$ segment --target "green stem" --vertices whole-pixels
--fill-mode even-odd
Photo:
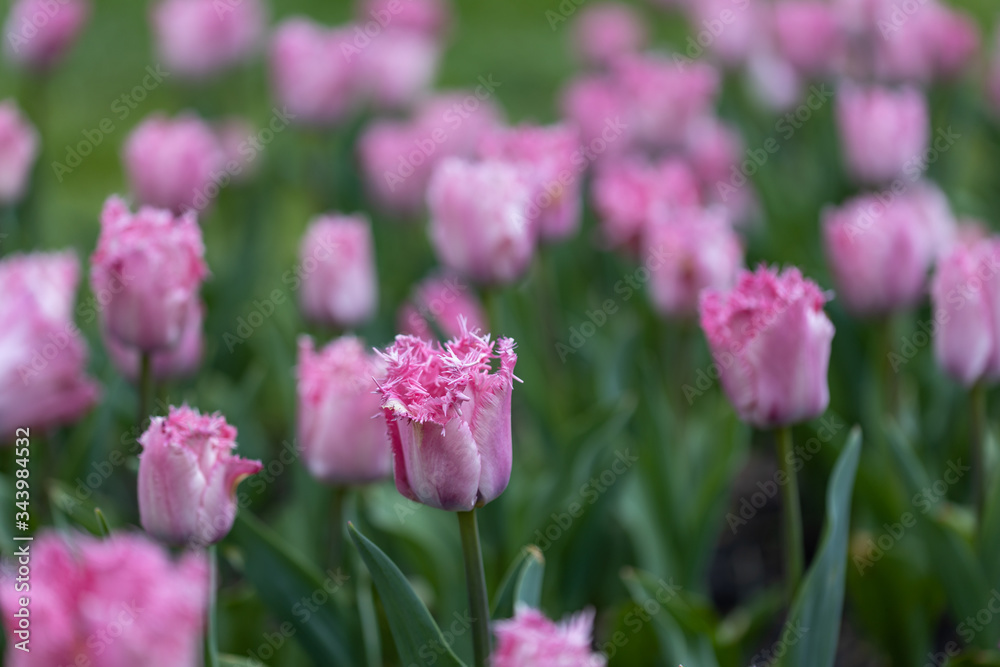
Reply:
[[[327,554],[328,562],[335,567],[341,562],[345,513],[345,499],[348,487],[341,485],[332,487],[328,514],[325,518],[325,524],[331,527],[327,546]]]
[[[784,426],[777,429],[776,436],[778,449],[779,465],[786,478],[786,482],[782,485],[784,540],[787,598],[790,603],[803,573],[804,561],[803,531],[797,478],[794,463],[792,430],[790,426]]]
[[[472,632],[473,636],[474,662],[475,667],[487,667],[491,650],[490,620],[488,598],[475,508],[471,512],[457,512],[460,529],[465,566],[470,610],[473,620]]]
[[[217,547],[213,544],[207,548],[206,553],[209,579],[207,619],[204,647],[204,661],[205,667],[219,667],[217,639],[217,620],[216,616],[218,576],[217,565]]]
[[[971,431],[972,435],[971,450],[973,482],[973,500],[977,516],[980,524],[984,517],[986,492],[987,494],[986,455],[987,436],[986,431],[986,390],[984,382],[978,381],[971,390],[972,418]]]
[[[898,373],[893,367],[892,358],[894,338],[893,316],[886,316],[881,325],[883,336],[883,395],[885,413],[894,418],[899,414],[900,396]]]
[[[149,416],[149,409],[150,399],[152,392],[152,382],[151,353],[143,351],[140,355],[139,400],[139,412],[137,421],[140,432],[144,430],[144,426],[146,421]]]

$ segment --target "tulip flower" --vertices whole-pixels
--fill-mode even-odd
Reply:
[[[206,613],[208,574],[204,556],[190,552],[174,562],[163,548],[140,535],[117,533],[104,540],[78,534],[68,537],[48,530],[36,536],[30,547],[31,582],[22,590],[11,583],[0,588],[0,605],[8,639],[5,663],[11,667],[87,665],[165,667],[196,667],[201,664],[201,635]],[[16,614],[23,609],[30,610],[30,652],[16,648],[16,630],[23,628]]]
[[[645,25],[634,9],[627,5],[615,2],[607,2],[597,5],[589,5],[582,9],[574,24],[574,49],[579,59],[588,64],[601,66],[609,64],[622,55],[637,53],[643,48],[647,40]]]
[[[79,261],[72,252],[45,254],[13,255],[0,260],[0,346],[4,353],[0,358],[0,444],[12,437],[16,428],[34,427],[49,428],[77,421],[97,402],[99,391],[95,382],[85,375],[87,348],[84,339],[72,318],[75,295],[79,279]]]
[[[436,40],[419,32],[401,29],[392,29],[379,33],[364,49],[358,49],[358,77],[360,81],[360,94],[378,109],[392,110],[409,107],[429,91],[438,70],[441,49]]]
[[[91,258],[91,287],[94,293],[107,296],[101,315],[106,331],[124,344],[146,353],[176,346],[183,335],[202,281],[207,274],[201,231],[192,212],[176,218],[168,211],[143,207],[133,215],[123,200],[113,196],[106,202],[101,218],[101,232],[96,249]]]
[[[26,192],[32,167],[39,153],[39,141],[38,134],[32,125],[25,118],[12,100],[4,100],[0,105],[0,205],[12,204],[22,199]]]
[[[588,74],[573,79],[560,95],[560,108],[563,115],[579,129],[584,145],[595,147],[583,154],[588,164],[624,155],[634,141],[629,120],[630,106],[612,79],[605,74],[595,75]]]
[[[603,655],[593,652],[591,648],[594,618],[593,610],[584,611],[558,624],[551,621],[539,611],[524,605],[519,605],[513,618],[495,623],[497,646],[491,660],[492,667],[547,667],[561,665],[580,667],[604,667],[608,662]]]
[[[485,329],[487,319],[480,303],[468,284],[456,276],[427,279],[416,287],[411,300],[400,309],[398,320],[399,332],[428,340],[432,340],[438,337],[432,326],[446,338],[455,338],[461,336],[463,318],[470,330]]]
[[[803,73],[813,75],[830,71],[843,55],[845,33],[834,5],[817,0],[783,0],[773,5],[773,25],[778,53],[787,61]]]
[[[209,125],[194,115],[187,114],[171,119],[155,113],[138,125],[126,139],[123,155],[123,159],[131,187],[140,204],[167,209],[180,213],[190,209],[203,211],[218,194],[222,177],[229,175],[224,172],[225,154],[216,135]]]
[[[140,517],[143,528],[158,539],[170,545],[206,546],[216,543],[229,533],[236,515],[236,488],[241,480],[260,471],[263,467],[260,461],[244,459],[234,455],[236,431],[220,414],[204,415],[186,406],[171,408],[167,417],[155,417],[138,441],[144,448],[139,458],[138,489]]]
[[[311,475],[324,482],[335,484],[363,484],[387,477],[391,471],[391,450],[386,430],[386,423],[375,388],[384,375],[384,365],[381,358],[366,350],[359,339],[347,336],[335,340],[317,353],[311,338],[304,336],[299,339],[297,375],[298,413],[298,435],[303,459]]]
[[[536,229],[529,217],[533,191],[529,178],[523,169],[511,163],[499,161],[486,161],[477,163],[451,158],[437,165],[428,190],[431,242],[440,261],[448,268],[482,283],[510,283],[520,278],[527,269],[535,251]]]
[[[89,17],[91,6],[89,0],[15,0],[3,29],[5,52],[10,61],[27,69],[42,72],[55,66],[72,45]]]
[[[391,0],[365,0],[359,4],[356,21],[365,29],[372,20],[382,28],[401,29],[412,31],[431,37],[440,38],[446,31],[451,20],[450,11],[447,0],[409,0],[402,2]]]
[[[205,312],[204,304],[196,300],[191,300],[183,331],[177,343],[173,347],[159,349],[151,354],[151,370],[153,378],[160,381],[191,376],[197,372],[201,364],[204,351],[204,342],[203,323]],[[134,383],[140,381],[141,367],[141,354],[139,350],[121,343],[117,338],[102,330],[102,337],[110,359],[117,370],[126,378]]]
[[[301,306],[306,317],[312,321],[343,328],[352,328],[365,322],[373,316],[377,307],[378,287],[370,224],[365,216],[359,214],[352,216],[338,215],[318,217],[310,224],[300,246]]]
[[[200,79],[216,74],[247,59],[260,44],[265,29],[266,9],[260,0],[245,0],[221,4],[213,0],[163,0],[152,10],[152,26],[158,54],[167,69],[181,77]]]

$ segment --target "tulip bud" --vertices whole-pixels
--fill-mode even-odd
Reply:
[[[138,441],[144,447],[139,461],[138,488],[140,517],[143,528],[159,540],[177,546],[206,546],[220,541],[231,529],[237,512],[236,489],[241,480],[260,471],[263,467],[260,461],[244,459],[234,455],[236,431],[220,414],[203,415],[185,405],[179,408],[171,407],[168,417],[153,417],[148,428]]]
[[[594,616],[594,610],[583,611],[558,624],[551,621],[538,610],[519,604],[512,619],[495,622],[497,645],[489,663],[494,667],[547,667],[559,665],[571,665],[575,667],[604,667],[607,661],[604,656],[591,650]]]
[[[353,216],[339,215],[318,217],[310,224],[300,245],[301,307],[306,317],[311,321],[343,328],[353,328],[369,320],[377,310],[378,288],[370,224],[363,214]]]
[[[91,289],[103,298],[101,314],[106,331],[122,343],[146,352],[175,347],[186,329],[192,301],[196,300],[201,283],[207,274],[201,231],[192,212],[175,219],[171,212],[145,207],[133,214],[119,197],[110,197],[106,203],[101,218],[101,232],[96,249],[91,258]]]
[[[200,301],[193,299],[189,303],[189,310],[180,339],[173,347],[159,349],[151,354],[151,368],[154,379],[160,381],[191,376],[197,372],[201,364],[204,350],[204,335],[202,330],[205,307]],[[115,337],[102,330],[102,337],[113,365],[122,375],[133,383],[139,381],[141,359],[139,350],[122,343]]]
[[[493,161],[474,163],[450,157],[437,166],[428,190],[431,241],[439,260],[447,267],[482,283],[510,283],[520,278],[527,269],[535,250],[536,230],[529,217],[532,189],[523,169],[507,162]]]
[[[338,484],[356,484],[372,482],[389,475],[391,471],[391,448],[386,433],[386,424],[375,389],[384,376],[384,363],[381,358],[366,350],[356,337],[341,337],[316,353],[311,337],[299,338],[299,353],[297,370],[298,416],[298,435],[303,458],[310,473],[323,482]]]
[[[957,244],[948,255],[939,261],[931,286],[933,308],[937,330],[934,337],[935,351],[939,363],[950,376],[969,388],[979,381],[994,382],[1000,378],[1000,238],[994,237]]]
[[[827,374],[834,328],[823,310],[826,297],[816,284],[803,278],[798,269],[790,268],[780,273],[762,265],[754,273],[743,271],[735,288],[727,293],[710,289],[702,294],[700,305],[701,324],[720,373],[722,386],[741,418],[760,429],[802,422],[820,415],[830,402]]]
[[[99,392],[97,384],[86,376],[87,345],[73,319],[73,306],[80,272],[78,258],[72,252],[8,256],[0,261],[0,345],[5,361],[0,363],[0,445],[12,439],[16,428],[30,427],[49,428],[78,421],[97,401]]]
[[[32,167],[39,153],[39,141],[37,132],[25,118],[12,100],[0,101],[0,205],[9,204],[19,201],[25,194]]]
[[[585,63],[596,65],[608,65],[620,56],[639,52],[644,46],[647,40],[646,28],[640,18],[630,6],[616,2],[608,2],[597,5],[589,5],[583,9],[574,24],[574,49],[579,59]]]
[[[225,159],[223,150],[214,132],[204,121],[194,115],[182,115],[173,120],[154,113],[135,128],[126,140],[123,159],[131,187],[140,204],[171,210],[178,213],[191,209],[204,210],[228,181],[222,182],[223,177],[228,178],[224,171]]]
[[[91,6],[87,0],[17,0],[13,6],[3,30],[6,55],[10,61],[31,70],[42,71],[52,68],[72,45],[89,17]]]
[[[886,183],[901,175],[909,162],[922,156],[929,142],[929,118],[926,100],[921,92],[913,88],[890,89],[877,87],[862,88],[852,84],[847,84],[841,87],[836,107],[837,120],[845,162],[852,175],[860,181],[875,184]]]
[[[393,453],[395,481],[400,493],[411,500],[449,511],[470,511],[493,500],[503,492],[509,481],[512,461],[511,400],[516,359],[513,339],[501,338],[496,343],[463,329],[462,335],[443,345],[408,336],[397,336],[396,343],[381,354],[387,363],[386,377],[379,387]],[[499,371],[490,373],[492,359],[499,359]]]
[[[470,330],[482,330],[486,328],[486,317],[483,312],[482,306],[471,290],[469,285],[456,276],[427,279],[415,289],[411,300],[399,310],[398,327],[401,333],[431,340],[439,337],[438,332],[446,339],[461,336],[463,318]]]
[[[266,11],[260,0],[240,0],[236,2],[219,3],[214,0],[162,0],[152,11],[152,25],[157,51],[166,68],[172,73],[182,77],[198,79],[214,75],[247,59],[259,46],[265,29]]]

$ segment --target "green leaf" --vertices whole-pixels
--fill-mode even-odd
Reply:
[[[219,663],[220,667],[259,667],[259,663],[251,659],[233,655],[219,654]]]
[[[112,531],[104,514],[100,508],[95,508],[94,511],[101,537],[109,537]]]
[[[465,667],[448,646],[440,630],[424,604],[416,594],[401,571],[376,545],[359,533],[353,524],[348,524],[349,533],[371,575],[382,601],[388,622],[402,663],[406,665],[426,664],[428,653],[435,658],[435,663],[450,667]]]
[[[540,599],[545,563],[544,557],[540,549],[534,545],[528,545],[522,549],[518,556],[505,573],[494,599],[492,614],[493,619],[504,619],[512,617],[517,603],[522,603],[538,609]]]
[[[993,474],[988,491],[984,511],[984,515],[980,524],[981,535],[979,542],[980,561],[984,567],[989,584],[994,587],[1000,586],[1000,474]],[[993,442],[992,446],[987,445],[987,451],[997,448],[994,437],[987,433],[988,443]],[[990,476],[984,475],[985,480]]]
[[[852,495],[861,451],[861,431],[856,426],[851,432],[834,468],[827,491],[827,513],[823,534],[817,554],[795,596],[781,639],[787,651],[777,664],[790,666],[833,667],[839,636],[844,597]]]
[[[254,586],[265,604],[276,617],[291,624],[295,630],[294,635],[316,663],[340,667],[357,665],[357,661],[346,635],[348,620],[335,603],[333,596],[344,583],[339,580],[347,576],[338,572],[325,575],[284,544],[279,536],[245,510],[238,514],[231,536],[241,545],[245,564],[244,573]]]

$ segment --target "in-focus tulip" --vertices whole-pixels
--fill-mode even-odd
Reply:
[[[5,51],[10,61],[29,69],[38,71],[50,69],[59,61],[72,45],[89,17],[91,7],[89,0],[15,0],[3,30]]]
[[[354,34],[349,28],[327,28],[305,17],[293,17],[281,22],[274,35],[270,53],[272,86],[276,98],[299,123],[323,126],[335,124],[343,120],[358,105],[360,88],[359,59],[355,53]]]
[[[827,375],[834,327],[822,308],[827,298],[816,284],[802,277],[798,269],[789,268],[780,273],[762,265],[754,273],[743,271],[734,290],[727,292],[708,290],[702,294],[700,306],[701,323],[714,358],[720,369],[722,386],[737,412],[744,421],[760,428],[768,428],[801,422],[819,416],[830,402]]]
[[[575,21],[573,38],[575,51],[583,62],[595,65],[607,65],[620,56],[641,51],[647,40],[647,34],[643,22],[632,7],[618,2],[606,2],[601,4],[585,6]]]
[[[543,239],[556,240],[567,238],[579,229],[582,213],[582,172],[574,162],[580,146],[579,133],[573,126],[559,125],[547,127],[526,125],[487,133],[480,147],[481,157],[515,163],[522,167],[534,184],[534,194],[527,213]]]
[[[391,450],[380,400],[374,389],[384,376],[384,361],[366,348],[358,338],[347,336],[335,340],[317,353],[311,338],[304,336],[299,338],[297,374],[298,414],[297,418],[300,447],[305,464],[311,475],[324,482],[338,484],[363,484],[387,477],[391,471]]]
[[[0,261],[0,295],[0,381],[0,444],[13,437],[15,428],[28,427],[49,428],[77,421],[97,402],[98,386],[85,375],[87,351],[85,340],[73,320],[73,306],[80,273],[79,261],[72,252],[46,254],[12,255]]]
[[[443,345],[408,336],[398,336],[395,343],[382,354],[387,364],[386,378],[379,387],[393,453],[394,476],[399,493],[412,500],[447,511],[470,511],[495,499],[505,490],[509,481],[512,461],[511,402],[516,357],[513,339],[502,338],[495,342],[467,331]],[[493,359],[499,359],[499,371],[490,373]]]
[[[934,337],[935,351],[939,363],[949,375],[967,387],[981,381],[992,383],[1000,379],[1000,238],[993,237],[958,244],[938,264],[931,286],[932,303],[937,328]]]
[[[153,114],[135,128],[126,140],[123,155],[124,165],[134,194],[140,204],[171,210],[178,213],[191,209],[204,210],[218,193],[219,184],[213,181],[224,173],[225,155],[216,135],[208,124],[196,116],[187,114],[171,119],[159,114]]]
[[[779,53],[784,59],[805,74],[816,75],[831,71],[841,65],[840,59],[843,55],[845,33],[834,5],[820,0],[784,0],[776,3],[773,8],[773,23],[776,46]]]
[[[192,212],[176,218],[168,211],[145,207],[133,214],[122,199],[113,196],[106,202],[101,217],[101,233],[91,260],[90,282],[93,293],[107,297],[101,315],[106,331],[124,344],[144,352],[176,347],[183,335],[201,284],[207,273],[201,231]]]
[[[928,274],[940,250],[948,241],[933,224],[927,224],[933,212],[928,209],[926,199],[918,194],[896,196],[887,205],[872,194],[852,199],[839,208],[826,210],[823,216],[823,233],[826,251],[839,296],[849,310],[858,315],[882,315],[914,306],[925,295]]]
[[[526,270],[534,254],[537,233],[529,215],[534,190],[523,168],[507,162],[495,161],[471,162],[455,158],[450,158],[437,166],[428,189],[431,242],[441,263],[450,269],[483,283],[510,283],[521,277]]]
[[[0,105],[0,205],[13,203],[21,199],[26,191],[32,167],[39,153],[39,142],[38,133],[23,115],[12,100],[4,100]]]
[[[551,667],[563,665],[577,667],[604,667],[607,662],[603,654],[592,652],[592,639],[594,616],[593,609],[581,612],[558,624],[551,621],[539,611],[524,605],[519,605],[513,618],[495,623],[497,644],[491,659],[491,667]]]
[[[665,316],[688,317],[697,314],[699,294],[706,289],[727,290],[733,287],[742,264],[743,252],[739,238],[721,209],[687,209],[680,212],[669,221],[651,224],[646,231],[644,256],[662,258],[659,264],[650,267],[649,296],[656,310]]]
[[[220,414],[204,415],[186,406],[171,408],[167,417],[153,417],[148,428],[138,440],[144,449],[139,457],[138,496],[141,524],[148,533],[167,544],[182,546],[205,546],[219,542],[231,529],[237,512],[236,489],[241,480],[260,471],[263,467],[260,461],[244,459],[233,454],[237,432]]]
[[[357,19],[362,28],[368,28],[368,23],[373,21],[382,28],[403,29],[418,32],[427,36],[439,38],[443,36],[451,21],[451,14],[448,2],[444,0],[409,0],[402,2],[391,0],[364,0],[358,6]]]
[[[31,544],[31,587],[19,592],[12,583],[0,588],[0,605],[8,638],[5,664],[14,667],[81,665],[167,667],[196,667],[201,664],[201,639],[208,598],[208,568],[203,554],[188,553],[175,563],[164,549],[141,535],[117,533],[104,540],[78,534],[68,537],[52,532],[42,532]],[[22,608],[21,598],[27,598],[31,627],[30,653],[14,647],[15,630],[21,627],[15,614]],[[13,570],[6,575],[13,582]]]
[[[265,27],[266,9],[260,0],[240,0],[236,2],[220,3],[214,0],[163,0],[152,10],[152,25],[158,54],[166,68],[179,76],[198,79],[216,74],[249,58],[261,43]]]
[[[850,84],[841,86],[836,104],[836,115],[845,162],[849,172],[859,181],[875,184],[888,183],[903,173],[908,164],[922,156],[929,142],[929,113],[924,95],[916,88],[902,88],[895,90],[874,86],[865,88]]]
[[[180,339],[173,347],[159,349],[151,354],[151,369],[153,377],[159,381],[187,377],[196,374],[201,364],[204,350],[204,335],[202,330],[205,310],[204,306],[200,301],[192,299],[189,303],[189,310]],[[138,382],[140,373],[141,357],[139,350],[121,343],[117,338],[102,331],[102,337],[110,359],[119,373],[132,382]]]
[[[378,299],[378,285],[370,223],[365,215],[358,214],[351,216],[343,215],[321,216],[310,223],[300,246],[301,283],[300,300],[304,315],[312,321],[340,328],[353,328],[369,320],[376,311]]]
[[[486,330],[487,321],[480,303],[471,289],[470,285],[457,276],[431,277],[416,287],[410,301],[401,307],[398,319],[398,328],[401,333],[431,340],[438,338],[440,332],[445,339],[459,337],[462,331],[461,324],[463,317],[470,330]]]

